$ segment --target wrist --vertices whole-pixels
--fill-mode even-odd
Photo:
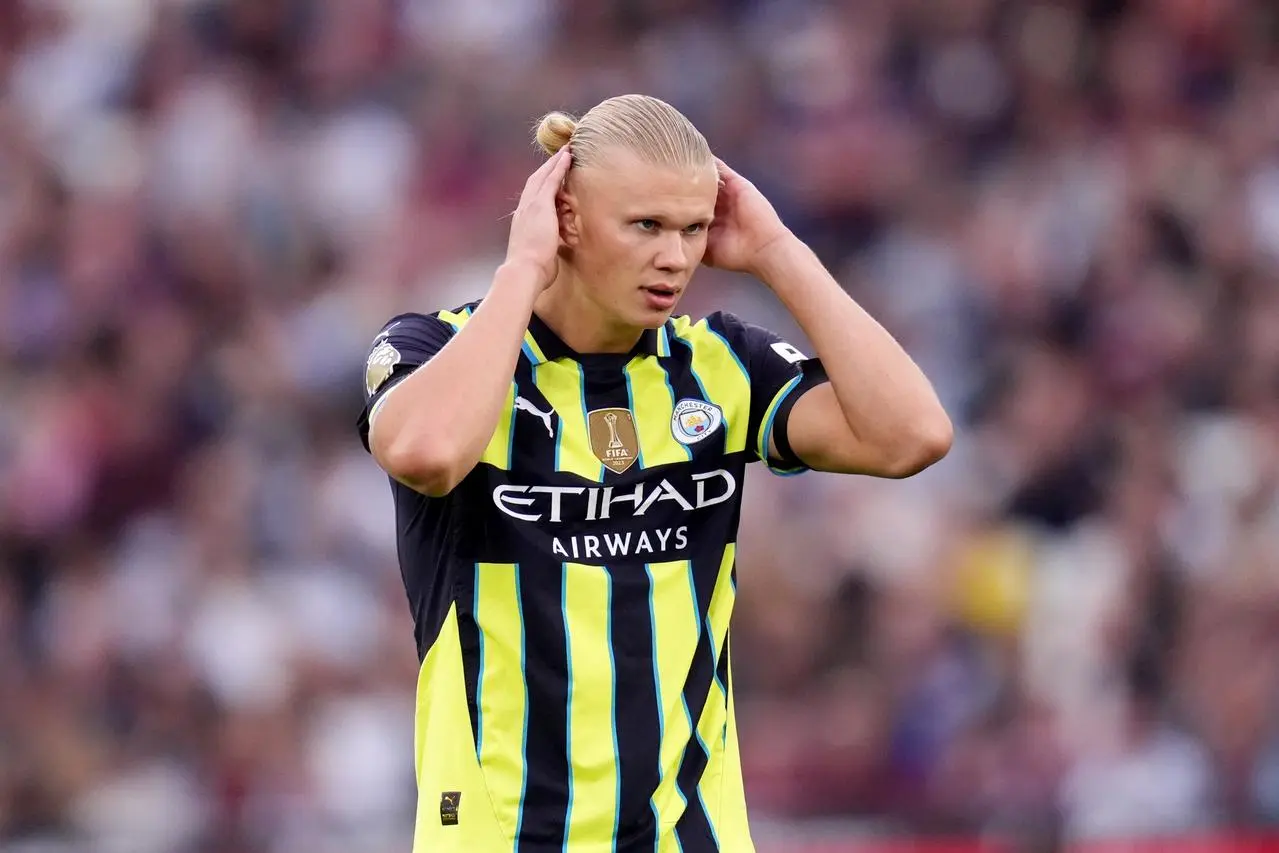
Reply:
[[[518,259],[508,259],[495,271],[491,291],[525,297],[531,306],[532,302],[545,287],[543,270],[535,263]]]
[[[800,239],[788,230],[765,246],[757,255],[752,266],[752,274],[772,290],[792,279],[811,261],[812,253]]]

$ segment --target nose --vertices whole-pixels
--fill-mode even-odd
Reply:
[[[657,254],[655,258],[655,265],[664,272],[671,273],[681,273],[687,271],[690,262],[687,245],[681,233],[677,231],[668,231],[661,236]]]

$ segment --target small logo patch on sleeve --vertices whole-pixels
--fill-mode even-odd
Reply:
[[[771,345],[772,350],[787,362],[793,364],[806,360],[806,355],[789,343],[779,341]]]
[[[366,390],[369,396],[373,395],[390,376],[395,366],[401,359],[401,355],[388,340],[382,340],[372,351],[369,356],[366,367]]]
[[[441,824],[445,826],[457,825],[459,821],[459,812],[461,792],[455,791],[442,792],[440,803],[440,816]]]

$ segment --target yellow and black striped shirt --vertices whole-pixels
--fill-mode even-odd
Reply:
[[[728,636],[735,594],[735,548],[745,465],[761,459],[779,474],[803,471],[784,437],[789,408],[806,389],[826,379],[820,365],[764,329],[719,312],[695,324],[683,316],[645,333],[633,351],[623,355],[578,355],[534,315],[499,421],[480,462],[450,495],[431,499],[394,482],[399,558],[422,663],[417,691],[416,766],[419,795],[414,851],[675,851],[750,851],[751,846],[734,721]],[[364,443],[380,402],[468,322],[474,303],[455,311],[397,316],[378,334],[367,363],[366,406],[359,425]],[[770,434],[782,459],[767,459]]]

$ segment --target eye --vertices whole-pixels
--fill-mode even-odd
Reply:
[[[704,231],[706,227],[704,223],[695,223],[688,226],[683,230],[685,234],[690,236],[699,234]]]
[[[643,231],[650,232],[657,231],[660,227],[660,223],[652,219],[639,219],[635,224]]]

